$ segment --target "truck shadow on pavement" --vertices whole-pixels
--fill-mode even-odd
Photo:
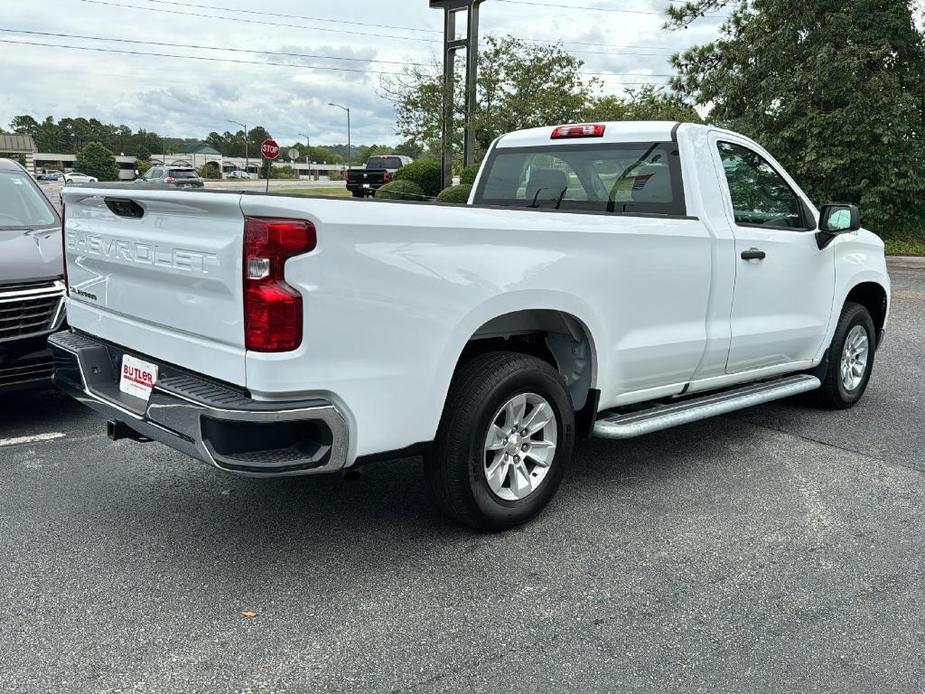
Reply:
[[[640,504],[658,505],[672,496],[661,488],[702,485],[703,463],[728,457],[729,451],[748,452],[747,444],[735,433],[720,434],[723,424],[706,422],[674,432],[650,436],[635,442],[582,441],[577,447],[570,472],[552,505],[531,524],[497,535],[482,535],[441,517],[427,496],[420,457],[369,464],[357,482],[335,476],[262,480],[234,477],[188,460],[157,444],[111,443],[101,438],[101,459],[86,470],[99,482],[83,488],[71,522],[81,524],[82,505],[110,537],[107,544],[131,546],[133,556],[147,555],[146,561],[168,562],[197,582],[216,571],[226,576],[255,577],[272,565],[275,571],[302,573],[323,567],[326,575],[333,566],[348,565],[363,572],[394,569],[396,564],[419,561],[421,557],[448,551],[472,551],[502,543],[530,542],[530,538],[578,530],[599,517],[608,526],[624,514],[638,515]],[[637,499],[626,509],[628,498]]]

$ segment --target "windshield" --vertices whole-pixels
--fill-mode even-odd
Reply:
[[[368,170],[395,170],[402,167],[402,163],[399,157],[385,156],[370,157],[365,165]]]
[[[7,228],[37,228],[57,225],[57,219],[50,204],[43,194],[33,186],[25,174],[14,172],[0,172],[0,229]]]
[[[547,147],[507,148],[495,149],[485,166],[485,170],[474,203],[515,207],[617,213],[685,214],[685,209],[677,145],[673,143],[642,143],[577,145],[551,145]]]
[[[197,174],[194,170],[190,169],[173,169],[169,170],[168,175],[178,179],[189,179],[198,178]]]

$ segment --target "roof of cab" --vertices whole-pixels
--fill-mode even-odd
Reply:
[[[681,124],[675,121],[622,121],[618,122],[602,122],[605,127],[604,136],[597,138],[565,138],[553,140],[552,135],[554,130],[564,124],[516,131],[503,136],[498,140],[497,147],[502,148],[557,145],[601,143],[620,143],[670,141],[675,128]]]

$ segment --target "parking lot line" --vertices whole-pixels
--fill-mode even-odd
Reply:
[[[41,434],[4,439],[0,439],[0,447],[40,442],[53,440],[65,437],[67,435],[62,432],[50,432]]]

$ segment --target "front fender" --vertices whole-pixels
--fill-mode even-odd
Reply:
[[[835,289],[832,308],[826,337],[814,361],[820,363],[832,340],[843,308],[849,295],[854,288],[864,283],[873,283],[882,286],[887,296],[887,306],[884,327],[888,321],[891,301],[891,283],[886,264],[884,245],[881,239],[871,232],[863,229],[857,232],[840,236],[829,246],[828,251],[835,253]]]

